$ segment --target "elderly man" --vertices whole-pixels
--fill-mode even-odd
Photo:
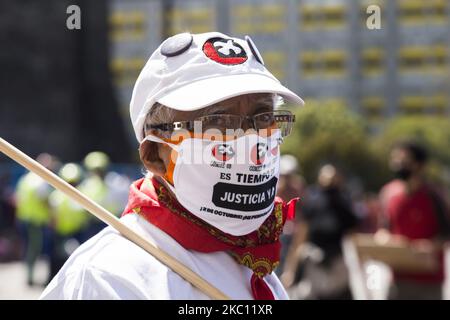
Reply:
[[[132,122],[140,147],[141,160],[148,172],[146,177],[133,183],[130,189],[129,201],[121,220],[233,299],[287,299],[287,294],[273,271],[278,264],[280,247],[279,237],[285,221],[294,209],[295,201],[287,205],[275,196],[279,172],[279,143],[290,132],[294,118],[290,111],[273,110],[283,99],[297,105],[303,105],[302,99],[282,85],[264,66],[263,60],[249,36],[244,40],[230,37],[220,33],[212,32],[193,35],[188,33],[178,34],[166,40],[151,56],[137,80],[130,105]],[[145,251],[121,236],[112,228],[108,227],[77,249],[40,297],[46,299],[204,299],[208,297]]]

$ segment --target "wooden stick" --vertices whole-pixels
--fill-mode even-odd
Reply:
[[[213,299],[228,300],[228,297],[197,274],[187,267],[160,249],[156,247],[148,241],[123,223],[114,215],[96,203],[72,186],[31,158],[0,137],[0,151],[21,165],[39,176],[51,185],[75,201],[89,212],[107,224],[113,227],[118,231],[126,238],[142,248],[200,290]]]

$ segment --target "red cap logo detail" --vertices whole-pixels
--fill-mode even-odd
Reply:
[[[219,63],[227,65],[235,65],[244,63],[248,58],[246,53],[242,46],[237,43],[231,39],[218,38],[216,37],[207,40],[204,44],[202,49],[206,56],[212,60]]]

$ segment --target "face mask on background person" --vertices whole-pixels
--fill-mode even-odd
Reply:
[[[406,181],[407,180],[411,177],[413,173],[412,169],[405,167],[399,167],[401,168],[394,169],[393,172],[395,176],[399,179]]]

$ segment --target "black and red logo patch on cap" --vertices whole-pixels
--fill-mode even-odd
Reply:
[[[214,148],[212,150],[212,154],[217,160],[222,161],[227,161],[231,159],[234,155],[235,154],[233,149],[231,145],[225,144],[221,144],[214,146]]]
[[[206,41],[203,46],[203,51],[207,57],[219,63],[227,65],[232,65],[241,64],[245,62],[248,58],[246,53],[243,47],[236,42],[231,39],[228,39],[216,37],[217,38],[212,38]]]

